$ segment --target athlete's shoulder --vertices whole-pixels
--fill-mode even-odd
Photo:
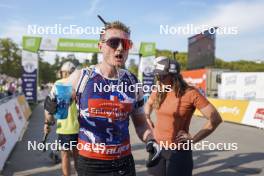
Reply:
[[[131,79],[133,79],[136,84],[138,81],[138,77],[137,79],[136,75],[128,70],[124,69],[120,69],[121,75],[124,76],[122,75],[126,75]]]
[[[69,81],[69,77],[65,78],[63,78],[56,81],[55,80],[55,84],[62,83],[68,83]]]

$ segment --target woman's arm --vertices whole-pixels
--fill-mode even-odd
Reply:
[[[212,104],[208,104],[207,106],[201,109],[200,110],[200,111],[203,115],[205,117],[208,119],[207,122],[201,130],[196,134],[192,138],[189,133],[188,135],[186,132],[182,132],[181,130],[180,134],[179,132],[176,138],[178,142],[184,142],[188,140],[192,140],[194,144],[195,143],[198,142],[201,140],[202,140],[212,133],[222,121],[222,119],[221,117],[215,108]]]
[[[154,128],[154,124],[152,120],[151,121],[151,116],[150,116],[152,112],[153,108],[153,102],[151,98],[150,96],[144,107],[145,115],[148,125],[151,127],[152,130]]]
[[[200,111],[203,115],[203,116],[207,118],[208,120],[204,127],[193,137],[193,142],[195,143],[205,138],[213,132],[222,121],[222,119],[220,115],[216,109],[212,104],[210,104],[208,105],[200,110]]]

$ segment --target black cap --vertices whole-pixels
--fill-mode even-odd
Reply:
[[[176,60],[170,59],[164,56],[160,56],[155,59],[154,70],[154,72],[153,70],[154,75],[158,75],[175,74],[179,74],[180,72],[180,65]]]

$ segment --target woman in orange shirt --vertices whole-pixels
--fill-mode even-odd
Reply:
[[[215,108],[204,96],[200,94],[198,90],[188,85],[183,79],[180,73],[180,64],[175,60],[170,59],[161,56],[156,59],[154,73],[157,79],[157,84],[162,90],[156,89],[151,95],[145,106],[145,111],[148,122],[154,131],[155,139],[159,144],[163,144],[163,146],[168,146],[168,148],[162,148],[160,160],[156,166],[148,168],[148,174],[155,176],[191,176],[193,167],[192,150],[189,148],[187,149],[183,147],[183,143],[195,143],[203,139],[213,132],[222,121],[221,117]],[[200,111],[208,120],[204,127],[196,134],[192,137],[189,133],[189,128],[192,116],[196,108],[200,110]],[[149,116],[154,108],[157,119],[155,126]],[[172,146],[177,146],[177,148],[172,148]]]

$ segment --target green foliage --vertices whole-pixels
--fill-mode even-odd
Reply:
[[[22,70],[21,63],[21,51],[17,45],[11,39],[7,38],[3,39],[0,39],[0,72],[12,77],[19,78],[21,75]]]
[[[256,63],[252,61],[248,61],[244,60],[227,62],[228,61],[224,61],[216,57],[214,66],[211,67],[215,68],[228,69],[232,71],[249,72],[264,72],[264,63]],[[181,65],[182,70],[186,70],[187,69],[188,53],[184,52],[180,52],[176,54],[176,58],[177,60]],[[168,50],[156,50],[156,56],[166,56],[170,58],[173,58],[173,54],[172,51]]]
[[[214,68],[231,69],[229,70],[244,72],[264,72],[264,63],[256,63],[252,61],[248,61],[244,60],[236,61],[227,62],[222,60],[218,58],[215,61],[215,63]]]
[[[179,62],[181,66],[181,70],[186,70],[187,68],[188,55],[187,52],[179,52],[176,56],[177,61]]]
[[[42,60],[42,58],[39,58],[39,83],[41,84],[45,83],[44,84],[51,82],[56,82],[54,81],[58,78],[56,78],[56,73],[57,69],[53,66],[49,64],[49,63]]]
[[[99,54],[95,53],[92,55],[91,64],[92,65],[96,65],[98,62],[98,55]]]

